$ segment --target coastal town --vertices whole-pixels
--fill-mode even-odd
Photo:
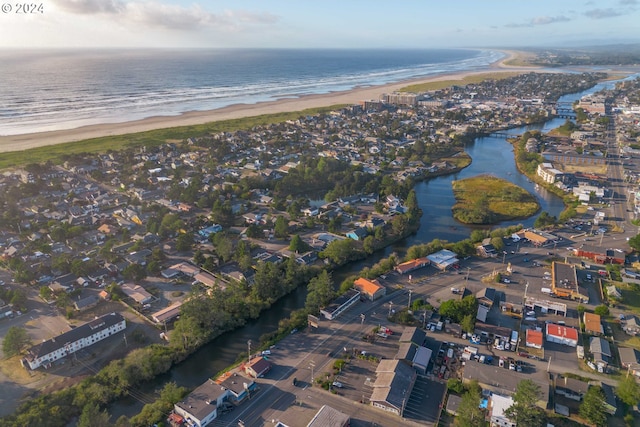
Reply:
[[[585,91],[608,77],[603,73],[526,73],[460,86],[399,92],[291,120],[138,145],[119,151],[66,155],[57,162],[30,164],[4,171],[0,178],[0,255],[0,323],[9,395],[1,397],[12,410],[2,415],[9,425],[64,425],[84,415],[109,420],[109,402],[132,394],[210,341],[243,325],[300,285],[309,289],[305,307],[282,320],[278,331],[248,346],[229,370],[205,373],[208,379],[193,389],[158,394],[138,415],[111,420],[112,425],[233,426],[341,426],[485,425],[514,426],[526,418],[554,425],[635,425],[640,388],[636,381],[640,371],[640,265],[637,257],[640,203],[640,80],[627,80],[568,105],[557,102],[562,95]],[[462,170],[473,161],[464,150],[476,137],[490,135],[509,137],[519,170],[535,183],[565,200],[566,209],[556,218],[542,211],[532,227],[478,228],[463,242],[429,242],[392,254],[341,283],[333,283],[330,271],[368,257],[415,232],[428,201],[416,200],[415,183]],[[562,118],[567,122],[551,132],[504,133],[510,128]],[[54,417],[16,399],[26,396],[53,399],[61,412]]]

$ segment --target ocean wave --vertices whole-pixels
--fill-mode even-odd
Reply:
[[[277,65],[271,64],[271,72],[264,75],[257,72],[248,73],[243,80],[227,72],[183,79],[178,75],[164,74],[155,81],[146,80],[146,76],[134,73],[132,79],[121,71],[95,80],[84,77],[75,83],[70,75],[61,75],[60,79],[42,82],[31,90],[21,90],[21,86],[27,86],[14,74],[11,81],[13,90],[2,90],[0,104],[0,135],[6,135],[65,129],[91,124],[120,122],[161,115],[176,115],[188,111],[209,110],[240,103],[254,103],[276,99],[313,94],[323,94],[360,87],[378,85],[420,77],[452,72],[473,70],[487,65],[503,57],[504,53],[493,51],[475,51],[471,56],[449,60],[435,60],[366,69],[326,70],[317,72],[313,69],[300,66],[297,70],[277,69]]]

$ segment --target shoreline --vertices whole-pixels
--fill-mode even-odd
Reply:
[[[507,56],[478,70],[454,72],[415,78],[382,85],[358,87],[344,91],[288,97],[251,104],[235,104],[211,110],[185,112],[177,115],[155,116],[137,120],[115,123],[106,123],[83,126],[69,129],[12,135],[0,136],[0,153],[20,151],[63,143],[80,141],[100,137],[131,134],[140,132],[184,126],[199,125],[211,122],[277,113],[301,111],[310,108],[324,107],[340,104],[354,105],[366,100],[379,99],[381,94],[396,91],[409,85],[449,80],[461,80],[468,76],[493,72],[499,73],[519,71],[524,72],[541,70],[537,67],[513,67],[504,64],[520,55],[517,51],[499,50]]]

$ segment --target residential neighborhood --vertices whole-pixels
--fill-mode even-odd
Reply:
[[[559,417],[569,425],[585,425],[595,405],[609,425],[632,425],[639,417],[620,385],[630,378],[634,388],[640,375],[640,267],[637,214],[640,210],[640,139],[640,79],[576,102],[576,129],[547,133],[527,133],[513,137],[514,155],[529,178],[572,203],[557,219],[540,214],[533,226],[513,225],[480,229],[462,242],[433,241],[388,253],[336,284],[329,273],[372,256],[415,232],[424,213],[414,189],[415,183],[462,170],[471,160],[463,149],[474,137],[564,115],[555,102],[561,95],[587,89],[604,76],[599,73],[570,74],[528,73],[514,77],[416,94],[395,93],[326,113],[283,122],[92,155],[70,155],[62,164],[32,164],[6,171],[0,176],[0,251],[2,258],[0,309],[3,333],[13,327],[24,330],[14,355],[28,375],[58,375],[73,364],[72,379],[109,365],[111,353],[98,350],[116,343],[165,357],[159,365],[183,363],[209,340],[256,320],[280,298],[301,286],[307,287],[305,311],[280,319],[279,331],[253,344],[224,372],[207,372],[208,379],[183,394],[160,419],[174,426],[237,425],[364,425],[452,425],[454,417],[479,416],[492,425],[516,425],[515,418],[529,412],[551,424]]]

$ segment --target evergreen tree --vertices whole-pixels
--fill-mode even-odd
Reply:
[[[505,415],[519,426],[536,427],[543,427],[546,423],[546,418],[543,410],[535,405],[541,396],[540,387],[530,379],[520,381],[513,396],[514,404],[505,411]]]
[[[592,423],[599,427],[607,425],[606,411],[605,406],[605,397],[601,387],[597,386],[591,386],[585,395],[579,409],[579,414]]]

